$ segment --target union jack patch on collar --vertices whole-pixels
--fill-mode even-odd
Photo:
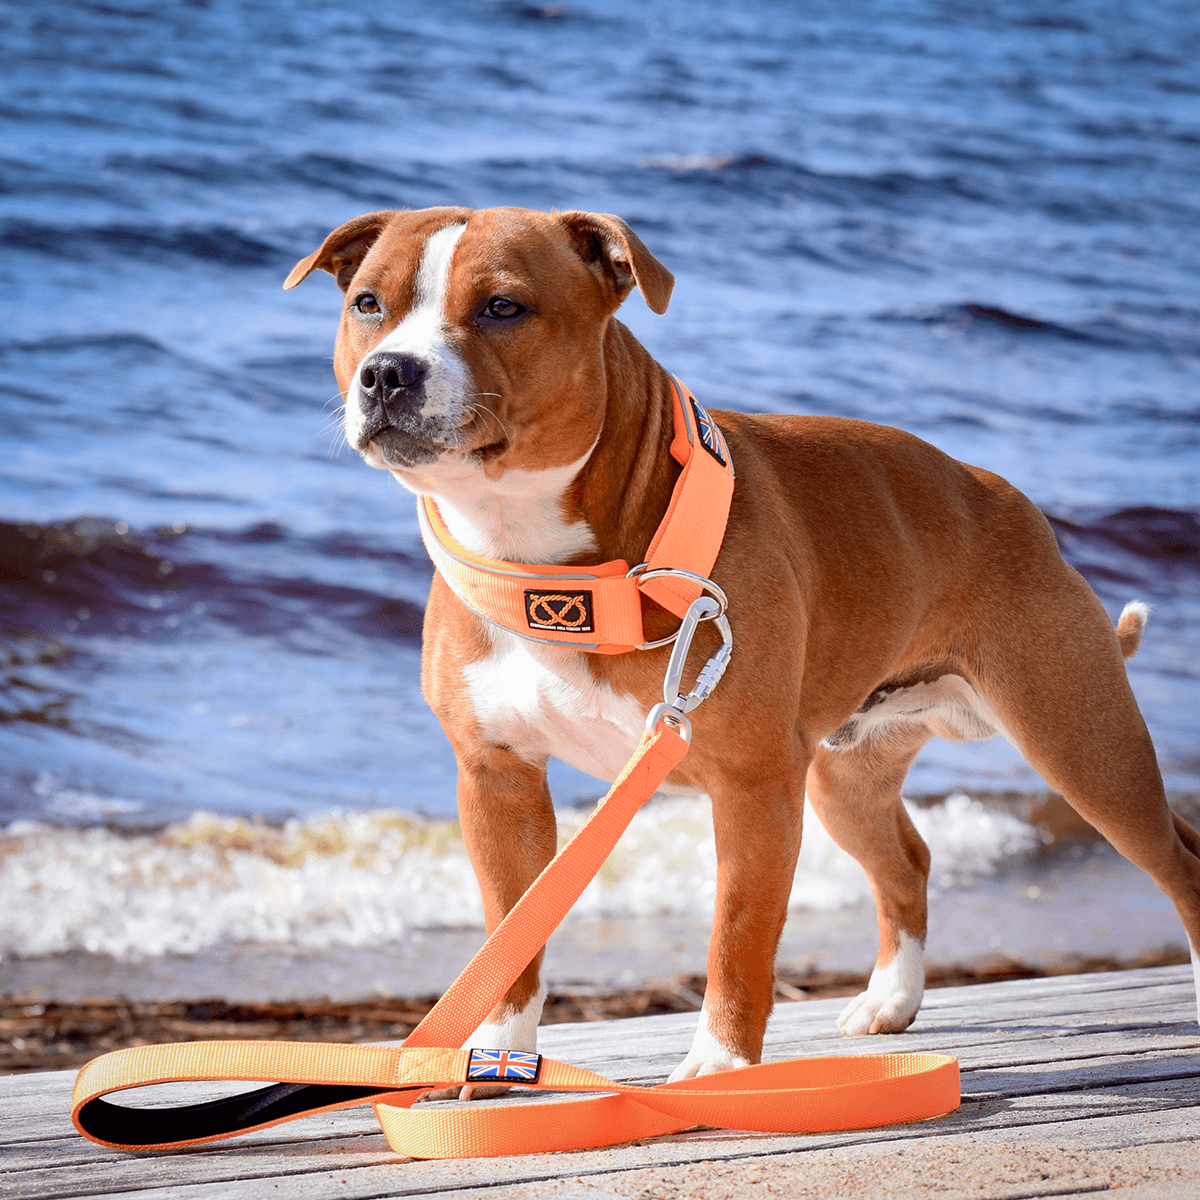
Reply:
[[[536,1083],[540,1072],[542,1058],[540,1054],[511,1050],[471,1049],[467,1074],[467,1082],[500,1081],[531,1084]]]
[[[690,400],[701,445],[724,467],[727,463],[722,436],[717,426],[693,396]]]

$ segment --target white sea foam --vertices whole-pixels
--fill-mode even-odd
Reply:
[[[340,946],[365,947],[392,944],[415,930],[482,925],[477,887],[456,824],[387,810],[290,821],[282,827],[202,813],[155,834],[127,834],[103,828],[65,830],[30,821],[13,822],[0,840],[0,956],[36,956],[84,949],[128,960],[236,943],[260,943],[309,950]],[[708,801],[700,797],[658,799],[641,812],[568,919],[710,914],[715,890],[716,859]],[[1039,830],[1016,817],[956,794],[937,806],[909,810],[933,853],[935,888],[963,886],[1032,851],[1040,842]],[[861,868],[837,848],[810,812],[790,903],[795,909],[832,910],[870,899]],[[565,840],[584,822],[586,811],[560,812],[560,834]]]

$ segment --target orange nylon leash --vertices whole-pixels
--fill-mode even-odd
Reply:
[[[601,653],[642,646],[639,588],[682,619],[664,679],[663,700],[647,716],[646,734],[619,777],[584,825],[538,877],[401,1047],[235,1040],[138,1047],[104,1054],[82,1068],[73,1093],[72,1121],[82,1136],[116,1149],[166,1149],[214,1141],[324,1111],[370,1102],[393,1150],[412,1158],[482,1157],[599,1147],[703,1125],[767,1132],[817,1132],[901,1123],[946,1114],[959,1106],[958,1060],[940,1053],[843,1056],[770,1063],[655,1087],[630,1086],[529,1052],[458,1048],[490,1014],[597,873],[631,820],[687,753],[691,732],[687,716],[716,686],[733,650],[725,594],[706,576],[719,551],[733,487],[732,463],[719,431],[682,385],[674,389],[675,441],[670,449],[684,467],[646,563],[629,573],[624,562],[586,569],[594,580],[619,580],[629,613],[628,645],[581,645],[579,637],[607,637],[620,626],[606,615],[590,633],[553,631],[551,641]],[[103,1098],[115,1092],[159,1083],[202,1080],[270,1081],[271,1086],[213,1102],[169,1108],[116,1106]],[[502,608],[523,591],[521,614],[529,620],[527,581],[558,571],[558,585],[537,585],[554,600],[544,610],[572,623],[583,609],[572,608],[574,589],[557,569],[481,560],[457,579],[499,578],[520,569],[515,581],[493,590]],[[430,1089],[488,1082],[594,1095],[551,1103],[411,1108]],[[682,690],[683,667],[698,623],[714,620],[723,642],[686,696]],[[425,534],[432,558],[442,572],[441,539]],[[423,514],[437,534],[435,506]],[[504,624],[498,610],[479,614]],[[598,613],[589,583],[590,613]]]
[[[594,1073],[536,1055],[449,1048],[469,1037],[548,938],[608,855],[631,819],[686,753],[688,742],[667,725],[668,717],[644,737],[635,755],[594,813],[533,884],[403,1046],[395,1048],[300,1042],[216,1041],[131,1048],[102,1055],[80,1070],[72,1100],[72,1123],[88,1139],[122,1150],[160,1150],[205,1143],[326,1111],[370,1102],[392,1149],[410,1158],[486,1157],[600,1147],[704,1125],[765,1132],[812,1132],[864,1128],[919,1120],[952,1112],[959,1104],[958,1060],[940,1053],[844,1056],[776,1062],[648,1088],[614,1082]],[[176,1108],[130,1108],[102,1099],[113,1092],[160,1083],[218,1079],[274,1082],[274,1086],[219,1101]],[[490,1079],[559,1092],[604,1093],[551,1103],[449,1108],[411,1107],[427,1090]],[[515,1074],[473,1075],[475,1059],[524,1061]]]

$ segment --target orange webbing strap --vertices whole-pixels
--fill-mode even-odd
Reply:
[[[722,544],[736,481],[730,451],[720,430],[683,384],[672,377],[676,435],[670,453],[683,467],[664,517],[647,550],[648,570],[680,566],[702,576],[709,576]],[[653,600],[681,618],[690,604],[701,594],[701,588],[683,578],[664,576],[644,581],[641,589]],[[684,446],[684,438],[691,436],[691,446]]]
[[[431,497],[423,496],[416,505],[425,547],[437,570],[461,602],[476,615],[522,636],[594,653],[626,653],[644,642],[640,594],[636,582],[626,577],[630,565],[622,559],[586,567],[539,566],[506,562],[477,555],[453,537]],[[555,623],[555,614],[577,627],[574,631],[561,621]],[[547,622],[544,628],[534,627],[538,617]],[[540,596],[547,602],[530,610]],[[580,599],[570,606],[572,597]]]
[[[488,1157],[592,1148],[676,1132],[699,1125],[760,1132],[814,1133],[903,1123],[943,1115],[959,1106],[959,1073],[956,1058],[932,1053],[839,1056],[761,1064],[691,1080],[648,1087],[620,1083],[563,1062],[542,1057],[536,1081],[522,1085],[546,1091],[590,1093],[585,1097],[533,1104],[424,1109],[398,1125],[399,1107],[429,1090],[467,1084],[470,1051],[437,1048],[381,1047],[313,1043],[213,1041],[137,1048],[108,1054],[88,1066],[89,1083],[82,1098],[83,1076],[76,1090],[76,1125],[80,1107],[101,1106],[84,1135],[115,1148],[149,1150],[195,1144],[354,1104],[373,1102],[392,1149],[412,1158]],[[185,1109],[122,1109],[88,1097],[125,1087],[213,1078],[284,1081],[247,1104],[245,1095]],[[120,1122],[136,1116],[144,1142],[130,1143]],[[216,1131],[213,1120],[232,1115],[235,1102],[244,1119],[235,1127]],[[316,1092],[301,1111],[287,1111],[290,1099],[310,1089]]]
[[[601,867],[631,820],[688,752],[688,742],[662,722],[653,734],[644,735],[637,750],[591,815],[511,909],[470,962],[404,1042],[406,1047],[460,1045],[482,1023],[552,934]]]
[[[415,1158],[489,1157],[593,1148],[677,1132],[699,1125],[758,1132],[812,1133],[893,1125],[943,1115],[959,1106],[960,1086],[957,1058],[937,1053],[836,1056],[759,1064],[717,1074],[649,1087],[620,1083],[564,1063],[542,1057],[537,1083],[520,1085],[548,1091],[606,1093],[561,1101],[467,1109],[425,1108],[415,1113],[392,1105],[391,1099],[372,1102],[390,1144],[400,1154]],[[466,1071],[446,1081],[424,1081],[425,1088],[465,1083]]]
[[[652,576],[654,570],[676,568],[707,578],[715,564],[725,533],[735,482],[730,451],[720,430],[683,384],[672,378],[674,437],[669,452],[682,467],[664,516],[646,552],[646,579],[628,577],[629,565],[624,559],[588,566],[529,565],[477,555],[453,537],[432,498],[424,495],[416,505],[423,539],[438,572],[465,606],[478,615],[523,637],[596,653],[627,653],[644,643],[641,593],[681,618],[701,592],[700,586],[677,575]]]
[[[687,743],[663,723],[642,742],[611,790],[581,829],[550,863],[405,1043],[397,1048],[318,1043],[216,1041],[130,1048],[102,1055],[81,1069],[73,1094],[72,1121],[83,1136],[115,1148],[148,1150],[202,1143],[357,1103],[372,1103],[391,1147],[406,1157],[473,1157],[587,1148],[678,1131],[699,1124],[749,1130],[807,1132],[868,1127],[923,1119],[952,1111],[960,1102],[957,1060],[937,1054],[866,1055],[772,1063],[650,1088],[619,1084],[581,1069],[528,1053],[455,1049],[473,1033],[544,943],[605,860],[629,822],[687,751]],[[546,1104],[411,1110],[412,1104],[430,1089],[486,1081],[478,1071],[478,1058],[491,1061],[492,1078],[554,1091],[606,1094]],[[219,1079],[272,1082],[269,1087],[206,1103],[172,1108],[133,1108],[111,1104],[104,1095],[156,1083]],[[509,1060],[520,1060],[519,1074],[507,1074]]]

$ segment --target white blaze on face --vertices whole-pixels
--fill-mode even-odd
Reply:
[[[396,328],[368,352],[363,361],[379,351],[411,356],[425,365],[424,403],[419,416],[437,423],[439,433],[445,435],[457,428],[464,418],[467,395],[470,390],[470,375],[465,363],[449,340],[445,306],[451,263],[456,245],[466,227],[464,222],[438,229],[426,240],[416,274],[413,306]],[[346,437],[352,446],[364,421],[357,388],[363,363],[359,362],[345,408]],[[372,465],[383,466],[382,460],[375,461],[370,450],[367,456]]]
[[[466,225],[461,222],[438,230],[426,240],[415,274],[413,307],[398,325],[365,355],[358,366],[346,400],[345,421],[347,440],[355,446],[364,423],[358,380],[370,355],[387,352],[412,357],[424,365],[423,403],[418,415],[430,440],[448,451],[431,460],[402,467],[387,461],[373,444],[361,453],[370,465],[391,470],[395,478],[411,492],[434,496],[453,535],[474,552],[487,556],[532,563],[553,563],[596,549],[595,537],[585,521],[567,519],[560,499],[586,463],[599,438],[599,431],[588,450],[573,462],[539,469],[513,469],[491,476],[472,455],[453,452],[460,428],[476,428],[468,419],[472,411],[490,411],[495,401],[492,393],[478,393],[467,364],[453,345],[446,304],[454,252]],[[496,417],[495,428],[505,429]]]

